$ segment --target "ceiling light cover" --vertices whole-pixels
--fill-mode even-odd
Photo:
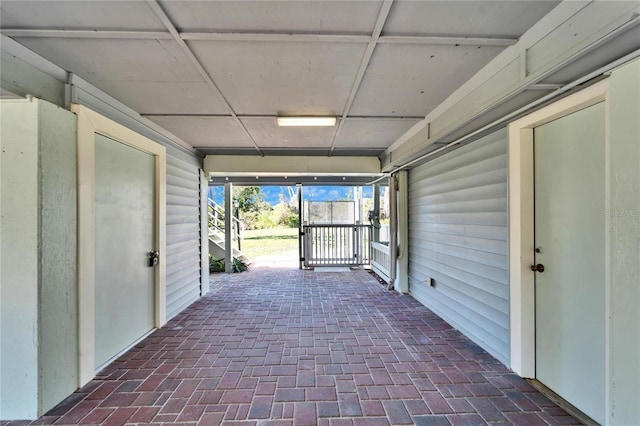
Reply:
[[[336,117],[277,117],[276,119],[278,126],[335,126],[336,122]]]

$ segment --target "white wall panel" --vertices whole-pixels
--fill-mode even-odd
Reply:
[[[509,351],[509,308],[508,261],[506,132],[500,131],[411,170],[409,176],[409,261],[410,291],[413,296],[504,363],[508,363]],[[428,286],[429,279],[434,279],[435,286]]]
[[[197,162],[177,150],[168,148],[167,153],[167,279],[166,283],[167,293],[167,320],[173,317],[200,297],[200,277],[201,273],[200,254],[200,174]]]

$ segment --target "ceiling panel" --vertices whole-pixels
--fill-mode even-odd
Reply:
[[[500,52],[504,48],[498,46],[436,45],[384,44],[377,47],[362,82],[351,110],[351,115],[406,116],[424,116],[447,97]]]
[[[193,67],[175,42],[171,40],[133,40],[93,39],[49,38],[17,38],[18,42],[62,67],[75,73],[91,82],[104,80],[125,81],[203,81],[201,77]]]
[[[133,109],[142,114],[178,114],[182,115],[199,114],[225,114],[229,111],[218,99],[207,84],[203,82],[153,82],[125,81],[100,81],[100,88]]]
[[[287,32],[310,33],[361,33],[370,34],[373,30],[381,4],[381,1],[303,1],[299,2],[285,1],[212,1],[208,2],[198,1],[164,1],[161,3],[176,26],[182,31],[194,32],[205,31],[220,32],[224,31],[243,32]]]
[[[253,148],[254,145],[241,128],[232,118],[222,117],[167,117],[151,116],[146,118],[148,118],[180,138],[194,147],[232,147]]]
[[[26,1],[11,1],[3,0],[0,4],[0,25],[4,28],[36,28],[59,29],[106,30],[138,30],[165,31],[166,29],[158,19],[151,13],[147,3],[140,1]]]
[[[278,127],[275,118],[252,117],[250,118],[242,118],[243,123],[260,148],[274,148],[291,147],[307,149],[310,148],[330,148],[336,129],[335,127]]]
[[[519,0],[499,1],[410,1],[396,0],[393,5],[383,31],[383,35],[425,35],[448,36],[495,37],[519,37],[535,23],[557,5],[561,1],[523,1]]]
[[[238,114],[275,115],[279,114],[334,115],[342,112],[366,46],[365,44],[285,42],[227,42],[193,41],[189,45],[212,77],[231,105]]]
[[[169,40],[123,40],[48,38],[18,38],[19,42],[69,71],[73,72],[140,113],[169,114],[221,114],[228,113],[228,109],[219,100],[174,42]]]
[[[419,121],[418,119],[369,119],[347,118],[336,143],[336,149],[363,148],[381,148],[386,149],[403,134]]]

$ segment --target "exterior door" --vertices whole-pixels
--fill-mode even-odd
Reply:
[[[543,272],[536,272],[535,288],[536,336],[536,379],[599,423],[604,423],[605,417],[605,141],[605,103],[599,103],[534,129],[535,176],[535,263],[545,266]]]
[[[154,247],[155,158],[151,155],[96,133],[95,142],[95,365],[97,370],[154,328],[155,302],[155,269],[149,266],[149,253]]]

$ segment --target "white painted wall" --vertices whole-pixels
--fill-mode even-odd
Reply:
[[[640,59],[612,73],[610,85],[610,210],[605,213],[610,221],[610,276],[611,284],[610,307],[610,343],[609,360],[610,364],[609,405],[608,423],[612,425],[623,425],[640,424]]]
[[[0,351],[2,355],[0,366],[0,419],[25,419],[37,417],[38,402],[37,398],[38,376],[37,350],[38,332],[37,325],[38,313],[36,301],[38,297],[38,146],[37,103],[26,101],[4,101],[0,103],[1,169],[2,174],[0,194],[2,201],[0,232],[0,259],[1,264],[0,291]]]
[[[40,414],[49,410],[77,388],[78,380],[77,350],[78,346],[77,273],[77,222],[76,218],[77,202],[77,173],[76,116],[70,112],[47,102],[39,101],[39,117],[39,209],[39,326]]]
[[[34,100],[0,101],[2,157],[0,170],[2,218],[1,226],[0,339],[0,419],[24,419],[35,418],[47,411],[75,390],[77,385],[76,200],[76,152],[75,115],[46,102]]]

